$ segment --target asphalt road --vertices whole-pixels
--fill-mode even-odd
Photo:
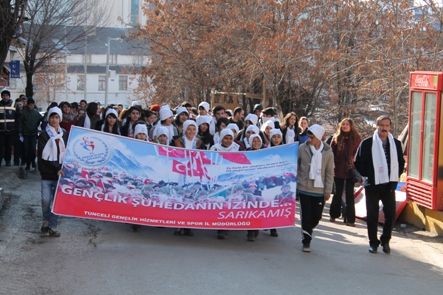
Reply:
[[[261,231],[256,242],[246,242],[246,232],[230,232],[227,240],[216,240],[215,231],[196,231],[194,237],[176,237],[171,229],[143,227],[139,232],[132,232],[130,225],[71,218],[61,218],[59,228],[62,234],[60,238],[40,238],[39,231],[41,216],[39,175],[30,173],[27,180],[19,180],[16,176],[16,168],[0,167],[0,187],[4,188],[7,199],[4,207],[0,212],[0,294],[61,294],[193,294],[240,294],[244,295],[325,294],[396,294],[443,294],[443,239],[426,236],[409,227],[403,228],[398,227],[391,242],[392,255],[368,253],[365,223],[361,222],[354,229],[339,223],[329,223],[325,209],[323,220],[314,234],[311,253],[301,253],[300,228],[282,229],[278,238],[269,237],[269,232]]]

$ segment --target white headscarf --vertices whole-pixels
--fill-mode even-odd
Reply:
[[[118,113],[115,109],[111,108],[110,108],[106,111],[105,115],[105,119],[106,117],[107,119],[108,115],[113,114],[117,119],[118,117]]]
[[[282,133],[280,129],[276,128],[275,128],[271,130],[270,135],[271,140],[273,136],[276,135],[280,135],[282,138]]]
[[[259,134],[260,132],[259,128],[255,125],[249,125],[246,130],[245,134],[243,134],[243,141],[245,145],[246,148],[250,148],[251,147],[250,142],[247,137],[246,134],[249,132],[253,132],[253,134]]]
[[[167,137],[167,141],[169,144],[169,132],[167,128],[163,126],[158,126],[155,130],[153,135],[157,142],[158,142],[158,137],[161,135],[165,135]]]
[[[202,124],[206,123],[206,124],[210,125],[212,120],[212,117],[208,115],[201,115],[196,118],[196,123],[199,127]]]
[[[63,136],[63,130],[60,126],[57,131],[48,123],[45,130],[50,137],[45,146],[42,152],[42,159],[48,161],[57,161],[61,164],[63,160],[66,148],[64,143]],[[60,122],[62,119],[62,111],[57,107],[52,107],[48,112],[48,120],[52,114],[57,114],[60,118]],[[58,141],[58,149],[57,150],[57,139]],[[58,154],[58,150],[59,149],[59,156]]]
[[[202,102],[198,105],[198,108],[203,107],[208,113],[210,109],[210,104],[207,102],[204,101]]]
[[[258,119],[257,115],[251,113],[247,115],[244,120],[246,121],[250,121],[255,125],[257,124],[258,120]]]
[[[142,133],[146,135],[147,136],[148,136],[148,132],[146,124],[137,124],[134,129],[134,138],[135,138],[137,134]]]
[[[238,151],[240,146],[237,143],[233,142],[232,143],[229,147],[225,147],[222,145],[222,141],[224,137],[229,136],[234,137],[231,129],[225,128],[220,133],[220,143],[216,144],[210,148],[212,149],[210,150],[219,151]]]
[[[162,107],[159,112],[160,121],[163,121],[171,117],[173,117],[173,114],[171,110],[167,107]]]
[[[252,145],[254,138],[258,138],[260,140],[261,144],[262,147],[263,143],[261,136],[258,134],[253,134],[251,135],[250,136],[248,142],[250,147],[252,147]]]
[[[237,124],[233,123],[229,123],[227,126],[227,128],[231,130],[235,130],[236,131],[236,135],[239,131],[239,128]]]
[[[186,136],[186,131],[189,126],[195,126],[196,130],[196,132],[198,128],[197,124],[195,121],[191,120],[186,120],[183,124],[183,139],[184,147],[187,149],[195,149],[196,147],[197,139],[197,132],[196,133],[193,139],[189,140]]]
[[[274,120],[269,120],[265,122],[261,125],[260,131],[261,130],[262,132],[266,132],[264,131],[268,128],[266,127],[271,127],[273,130],[275,127],[275,125]]]

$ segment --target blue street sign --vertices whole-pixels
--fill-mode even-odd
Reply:
[[[10,70],[10,78],[20,78],[20,61],[18,60],[13,60],[9,62]]]

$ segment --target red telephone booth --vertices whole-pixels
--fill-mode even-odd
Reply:
[[[420,205],[433,210],[443,210],[443,109],[442,98],[443,82],[443,72],[410,72],[410,79],[409,108],[409,140],[407,153],[408,159],[407,184],[407,191],[408,197]]]

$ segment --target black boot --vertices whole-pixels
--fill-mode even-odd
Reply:
[[[278,237],[278,234],[276,229],[271,229],[270,232],[270,236],[274,237]]]
[[[218,230],[217,233],[217,239],[225,239],[226,235],[226,231],[224,230]]]
[[[249,242],[255,241],[255,238],[256,236],[253,230],[248,230],[247,233],[247,241],[251,241]]]
[[[194,236],[194,234],[192,230],[193,229],[184,229],[184,235],[187,236]]]

